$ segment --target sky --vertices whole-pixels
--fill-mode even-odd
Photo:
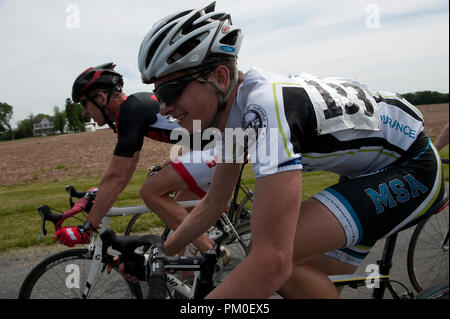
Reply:
[[[238,61],[239,68],[245,72],[254,66],[282,74],[298,74],[305,72],[321,77],[338,76],[358,80],[375,89],[404,93],[425,90],[431,90],[447,93],[449,89],[449,0],[270,0],[217,0],[216,11],[225,11],[231,13],[233,24],[242,28],[244,37]],[[14,113],[11,123],[15,128],[18,121],[39,113],[53,114],[54,105],[63,110],[66,98],[70,97],[73,81],[86,68],[109,62],[117,63],[116,70],[124,76],[124,92],[128,94],[152,90],[154,86],[141,84],[137,63],[137,56],[141,41],[156,21],[179,10],[204,5],[208,1],[174,0],[159,1],[153,0],[68,0],[0,0],[0,101],[12,105]]]

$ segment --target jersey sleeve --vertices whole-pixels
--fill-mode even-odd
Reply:
[[[143,141],[147,127],[151,125],[157,121],[157,115],[159,112],[159,104],[155,101],[143,103],[136,97],[132,95],[122,104],[118,118],[118,140],[114,151],[114,155],[124,157],[133,157],[134,153],[141,150],[143,145]]]
[[[292,137],[292,124],[288,120],[283,103],[284,98],[282,91],[278,92],[274,83],[266,82],[254,89],[248,96],[243,113],[242,128],[249,133],[247,146],[250,162],[253,163],[253,170],[256,178],[264,177],[268,175],[291,170],[297,170],[302,169],[300,149],[295,149]]]

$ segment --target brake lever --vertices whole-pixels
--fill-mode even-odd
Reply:
[[[40,241],[45,235],[46,237],[47,231],[45,228],[45,221],[46,220],[42,219],[41,230],[40,235],[37,239],[36,241]]]
[[[55,226],[60,220],[64,216],[62,215],[53,214],[50,209],[47,205],[43,205],[37,208],[37,210],[42,219],[41,228],[41,233],[37,241],[41,240],[47,233],[47,231],[45,227],[45,224],[47,220],[52,222]]]

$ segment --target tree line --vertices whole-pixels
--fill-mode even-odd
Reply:
[[[434,91],[418,91],[418,92],[402,94],[403,97],[407,100],[414,105],[422,105],[433,104],[448,103],[449,101],[449,94],[447,93],[442,93]]]
[[[17,128],[13,129],[11,124],[11,120],[13,113],[13,107],[6,103],[0,103],[0,140],[8,140],[24,138],[33,136],[33,128],[36,119],[48,118],[53,122],[55,134],[62,134],[68,132],[81,132],[85,131],[84,123],[90,121],[90,116],[83,116],[83,108],[81,104],[77,103],[73,103],[71,99],[67,98],[65,102],[65,106],[62,111],[57,105],[53,109],[53,115],[51,115],[40,113],[36,115],[30,114],[26,119],[22,120],[17,123]]]

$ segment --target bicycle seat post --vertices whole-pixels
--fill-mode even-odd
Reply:
[[[386,238],[386,240],[381,260],[378,260],[377,263],[379,266],[379,274],[382,275],[389,276],[390,271],[392,267],[392,260],[397,239],[398,233],[395,233]],[[373,292],[373,299],[382,299],[384,295],[386,288],[389,288],[390,284],[388,280],[381,280],[379,288],[375,288]]]

